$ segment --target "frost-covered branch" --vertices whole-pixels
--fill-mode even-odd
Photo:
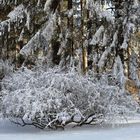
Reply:
[[[131,97],[122,92],[118,85],[111,85],[113,84],[110,80],[107,75],[102,76],[99,80],[92,75],[84,76],[80,76],[76,71],[72,70],[65,72],[58,68],[45,71],[42,69],[37,69],[32,71],[25,68],[23,68],[10,76],[5,77],[2,82],[2,104],[1,109],[4,117],[11,118],[16,122],[16,118],[24,120],[24,126],[27,122],[31,123],[35,126],[46,128],[56,129],[59,127],[63,128],[67,125],[74,123],[76,126],[80,126],[88,124],[93,124],[100,123],[106,119],[109,119],[109,115],[112,119],[116,116],[128,116],[137,113],[138,105],[136,101]]]

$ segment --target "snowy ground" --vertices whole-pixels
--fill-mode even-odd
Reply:
[[[86,128],[86,127],[79,128],[69,129],[65,131],[58,131],[48,132],[33,128],[26,127],[22,127],[24,128],[12,124],[8,122],[2,121],[0,124],[0,140],[140,140],[140,123],[137,121],[126,124],[116,125],[114,127],[109,125],[90,127]]]

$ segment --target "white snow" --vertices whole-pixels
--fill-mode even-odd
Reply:
[[[66,140],[64,139],[69,140],[140,140],[140,132],[139,134],[140,126],[140,119],[136,124],[132,123],[119,125],[117,126],[107,125],[109,124],[102,126],[91,126],[87,127],[79,128],[68,129],[64,131],[44,131],[30,127],[20,127],[10,123],[6,121],[0,123],[0,139],[3,140]]]
[[[113,71],[114,77],[115,75],[118,81],[119,82],[120,82],[123,87],[125,83],[125,78],[123,65],[121,59],[119,55],[118,57],[116,57],[113,68]]]
[[[16,20],[18,18],[24,18],[23,14],[24,12],[24,8],[23,4],[21,4],[18,6],[12,11],[8,14],[8,17],[12,20]]]
[[[139,0],[134,0],[134,3],[133,8],[135,8],[139,7]]]
[[[110,46],[111,48],[116,47],[116,46],[118,39],[118,31],[117,31],[114,33],[113,40]]]
[[[111,47],[108,47],[103,53],[98,63],[98,66],[101,68],[103,68],[105,64],[105,59],[106,61],[107,57],[111,50]]]
[[[101,39],[101,36],[104,31],[105,30],[103,25],[102,24],[96,32],[92,39],[93,40],[89,43],[92,45],[95,45],[99,43]]]
[[[20,51],[21,54],[25,56],[27,56],[32,52],[33,52],[38,48],[44,43],[44,46],[47,50],[48,46],[48,45],[54,33],[55,28],[56,24],[55,25],[56,21],[56,15],[54,14],[55,15],[51,15],[48,22],[46,22],[45,27],[37,32],[29,41]],[[41,39],[41,37],[44,38],[45,44]],[[27,21],[26,25],[30,25],[28,23],[30,22],[27,20],[28,22]],[[43,30],[42,32],[40,31]]]
[[[27,56],[33,51],[31,50],[36,50],[39,46],[40,44],[39,39],[40,31],[38,31],[31,39],[21,50],[20,53],[23,55]]]
[[[25,10],[26,16],[27,18],[25,26],[26,26],[29,31],[30,29],[31,18],[31,14],[26,8]]]
[[[48,12],[49,14],[50,8],[51,3],[52,5],[52,0],[46,0],[46,2],[44,6],[44,11]]]
[[[88,0],[86,4],[87,9],[91,11],[92,15],[94,12],[92,11],[95,11],[98,15],[100,18],[106,18],[107,21],[113,23],[114,23],[114,19],[115,19],[111,11],[112,10],[108,10],[106,9],[110,7],[111,6],[106,3],[104,6],[105,7],[102,7],[100,2],[98,1]]]

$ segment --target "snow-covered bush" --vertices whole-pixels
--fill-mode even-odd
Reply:
[[[138,104],[129,96],[122,92],[117,85],[113,85],[106,74],[97,79],[95,75],[90,73],[85,76],[81,75],[73,69],[66,71],[60,70],[59,68],[55,68],[46,70],[40,68],[36,70],[29,70],[25,68],[20,69],[11,75],[4,78],[2,82],[2,104],[1,108],[3,116],[12,119],[12,121],[18,124],[25,125],[33,125],[40,128],[56,128],[60,126],[63,127],[71,123],[77,125],[91,124],[98,123],[107,119],[111,119],[117,116],[125,117],[133,114],[137,112],[138,108]]]

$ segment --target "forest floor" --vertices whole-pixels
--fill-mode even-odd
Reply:
[[[137,119],[129,121],[126,123],[119,124],[115,125],[111,125],[107,124],[106,125],[88,126],[80,127],[82,128],[77,127],[72,129],[68,128],[64,131],[44,131],[37,129],[33,127],[22,127],[12,124],[8,121],[0,121],[0,140],[140,140],[140,120],[135,120]]]

